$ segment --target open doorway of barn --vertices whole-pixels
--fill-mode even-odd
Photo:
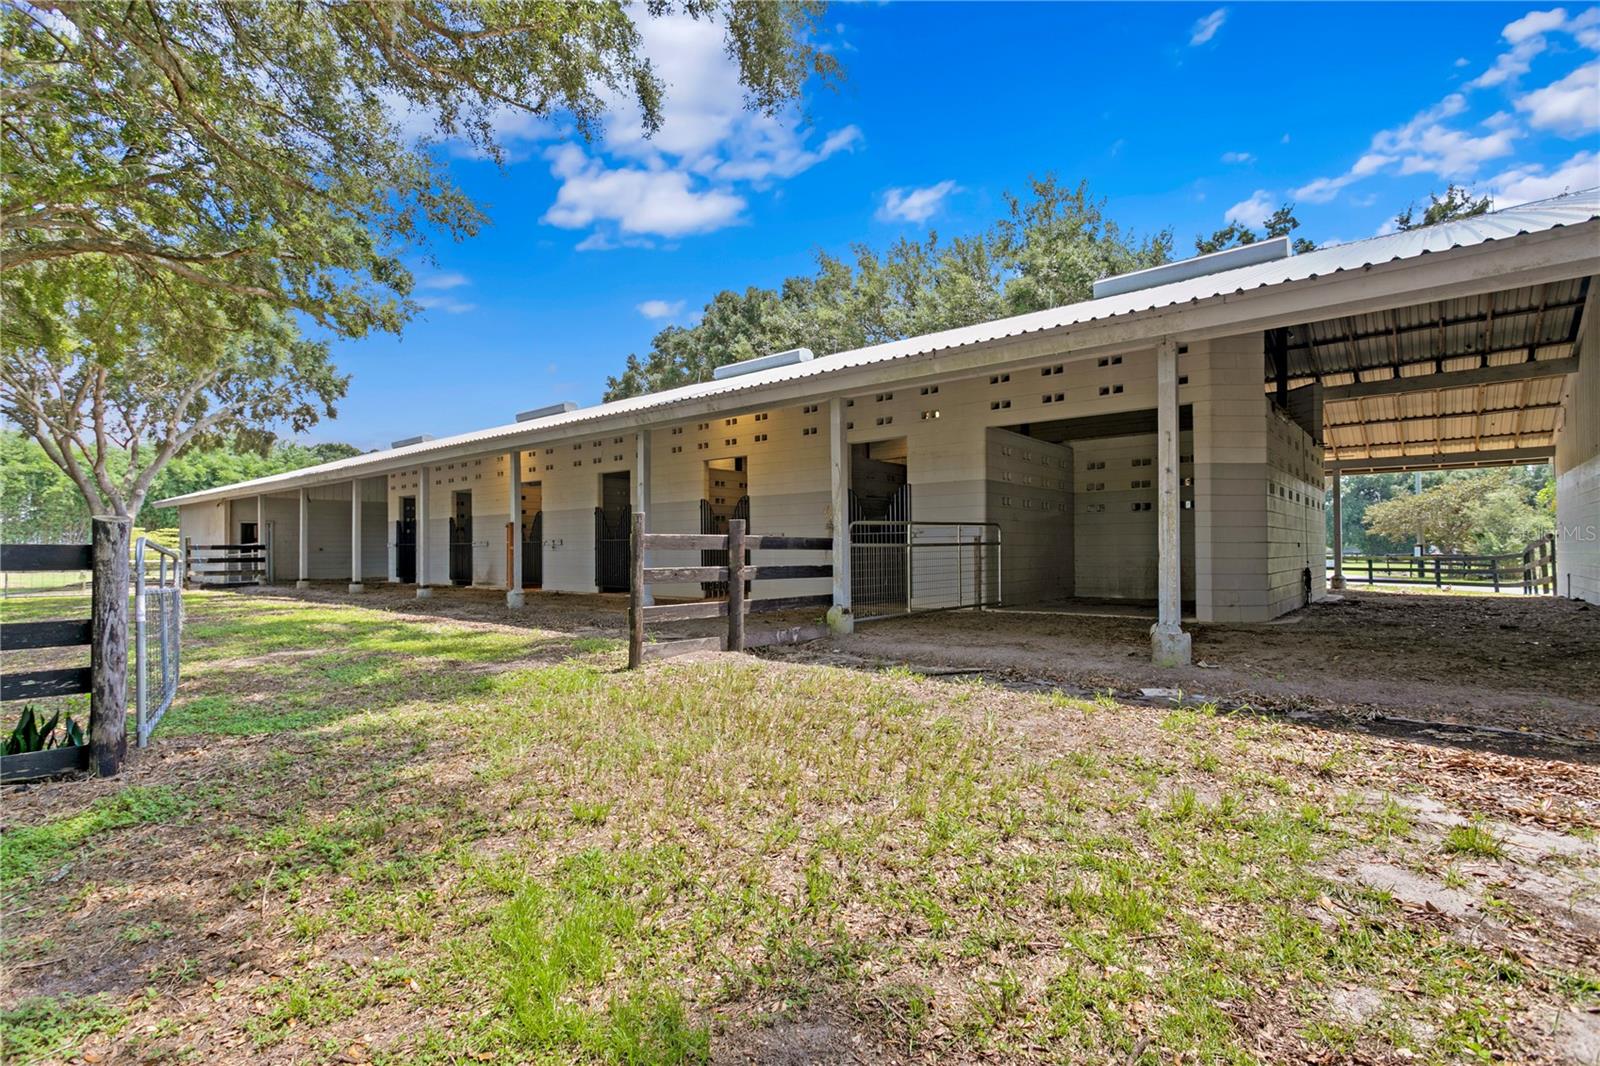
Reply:
[[[596,527],[595,536],[595,585],[599,592],[624,592],[628,590],[630,571],[631,475],[628,470],[602,473],[599,486],[600,503],[595,512]]]
[[[542,586],[543,540],[542,481],[524,482],[519,487],[519,533],[522,543],[522,562],[521,587],[525,589],[536,589]]]
[[[881,441],[852,444],[849,502],[851,556],[852,600],[857,617],[910,610],[911,562],[910,554],[911,490],[907,474],[908,444],[904,436]]]
[[[1003,548],[1003,605],[1011,608],[1153,615],[1157,592],[1158,565],[1157,532],[1156,413],[1154,409],[1023,424],[990,430],[987,442],[987,515],[1000,529]],[[1180,529],[1184,610],[1192,613],[1194,594],[1194,484],[1192,407],[1180,407]]]
[[[727,535],[730,520],[744,520],[748,532],[751,518],[747,459],[743,456],[713,458],[705,461],[703,493],[700,503],[700,533]],[[712,550],[701,552],[701,566],[727,566],[728,552]],[[728,594],[726,582],[701,582],[702,593],[707,599],[718,599]]]

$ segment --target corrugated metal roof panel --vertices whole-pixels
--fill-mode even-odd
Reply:
[[[649,411],[697,400],[736,394],[849,369],[1203,301],[1218,297],[1358,270],[1381,264],[1556,228],[1582,224],[1600,217],[1600,189],[1585,191],[1454,222],[1337,245],[1294,256],[1107,297],[847,351],[800,363],[602,404],[531,421],[498,426],[405,447],[376,452],[226,487],[228,494],[290,486],[307,477],[347,473],[356,477],[363,468],[413,457],[422,462],[430,454],[472,444],[492,446],[498,441],[560,431],[603,417]],[[217,496],[223,490],[209,490],[160,501],[164,505]]]

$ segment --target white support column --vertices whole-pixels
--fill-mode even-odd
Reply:
[[[635,435],[635,451],[634,474],[632,481],[632,508],[634,513],[646,515],[646,533],[653,528],[650,518],[651,500],[651,468],[650,431],[642,427]],[[641,604],[646,606],[653,605],[653,595],[649,586],[645,585],[641,590]],[[643,565],[649,567],[650,561],[647,552]]]
[[[1177,343],[1169,338],[1159,345],[1157,356],[1158,573],[1158,620],[1151,630],[1152,658],[1157,666],[1187,666],[1191,660],[1191,639],[1181,628],[1181,554],[1180,533],[1181,503],[1179,469],[1179,413],[1177,375]]]
[[[433,595],[428,583],[428,526],[430,510],[431,486],[431,469],[425,465],[420,468],[418,487],[417,506],[418,510],[416,536],[416,598],[428,598]]]
[[[1342,476],[1336,471],[1333,476],[1332,484],[1333,551],[1334,563],[1334,572],[1329,583],[1330,590],[1342,590],[1345,586],[1342,562],[1343,550],[1342,515]]]
[[[851,556],[849,532],[850,452],[847,429],[847,410],[843,399],[835,398],[829,401],[830,497],[833,529],[832,570],[832,605],[826,617],[831,631],[839,635],[847,635],[853,631]]]
[[[351,483],[351,508],[350,525],[351,547],[351,580],[347,590],[351,593],[364,593],[363,577],[364,573],[362,553],[362,484],[360,479],[353,479]]]
[[[264,567],[266,584],[271,584],[274,578],[271,539],[264,510],[264,494],[257,494],[255,498],[257,515],[257,543],[264,545],[266,557]]]
[[[298,507],[297,576],[296,587],[300,589],[309,588],[309,575],[310,529],[308,495],[307,489],[300,488],[298,495]]]
[[[509,554],[509,572],[506,578],[506,601],[509,607],[518,608],[525,605],[525,596],[522,586],[523,560],[524,551],[521,524],[521,449],[513,449],[506,457],[506,471],[508,486],[508,515],[511,540],[511,550]]]

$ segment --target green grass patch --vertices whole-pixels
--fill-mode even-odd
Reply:
[[[123,1011],[104,996],[29,997],[10,1009],[0,1010],[0,1032],[3,1036],[4,1061],[20,1066],[42,1060],[67,1058],[85,1038],[104,1031],[114,1033],[123,1022]]]
[[[97,800],[81,812],[36,825],[23,825],[7,829],[0,837],[0,885],[9,888],[45,867],[53,866],[72,855],[99,834],[136,825],[167,821],[190,809],[191,802],[166,787],[129,786],[113,796]]]

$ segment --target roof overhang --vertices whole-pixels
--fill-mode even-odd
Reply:
[[[924,381],[1021,366],[1042,359],[1085,359],[1108,353],[1150,348],[1167,338],[1197,341],[1517,287],[1600,274],[1600,199],[1549,227],[1528,233],[1512,229],[1467,245],[1413,246],[1412,254],[1374,261],[1343,246],[1208,277],[837,354],[792,366],[696,385],[358,457],[159,501],[160,506],[191,504],[286,491],[502,451],[561,443],[580,436],[624,432],[751,409],[849,396],[890,384],[912,386]],[[1281,281],[1273,272],[1297,271]]]

